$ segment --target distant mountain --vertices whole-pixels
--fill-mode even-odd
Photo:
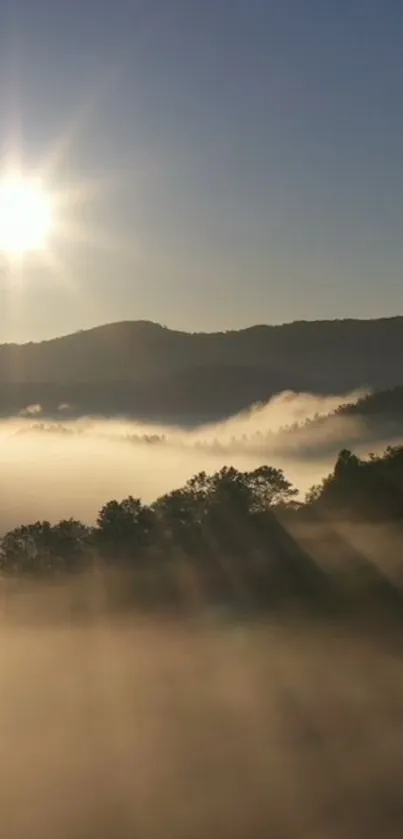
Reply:
[[[166,420],[185,420],[212,419],[231,414],[286,389],[324,394],[342,393],[360,387],[387,389],[403,383],[403,317],[374,320],[343,320],[293,323],[277,326],[255,326],[244,330],[215,333],[184,333],[145,321],[115,323],[38,343],[0,345],[0,410],[3,415],[18,411],[32,403],[39,403],[49,412],[54,412],[62,402],[72,405],[76,413],[126,414]]]
[[[343,404],[337,410],[337,414],[346,415],[359,415],[375,420],[380,417],[391,420],[400,420],[403,424],[403,386],[396,386],[396,387],[367,394],[363,396],[352,404]]]
[[[371,446],[375,444],[395,445],[400,442],[403,435],[403,386],[371,393],[350,404],[343,404],[329,414],[313,416],[300,423],[282,428],[280,434],[282,444],[286,451],[291,443],[297,446],[300,453],[311,451],[317,455],[319,449],[336,454],[341,448],[350,447],[354,449],[357,443],[365,443]],[[268,443],[273,443],[273,433],[268,431],[265,438]]]

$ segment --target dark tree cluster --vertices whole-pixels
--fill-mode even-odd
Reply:
[[[298,493],[280,469],[264,465],[251,471],[240,471],[232,467],[225,467],[211,475],[201,472],[190,479],[183,487],[167,493],[148,506],[133,496],[107,502],[99,512],[95,525],[90,527],[71,518],[53,525],[46,521],[20,526],[5,534],[1,541],[0,558],[3,577],[27,576],[46,579],[65,576],[95,568],[127,572],[128,594],[144,604],[167,601],[176,605],[234,600],[245,606],[268,606],[289,595],[322,598],[326,592],[326,576],[306,549],[292,536],[294,523],[341,517],[364,521],[391,521],[403,525],[403,447],[387,448],[383,456],[371,455],[363,461],[347,450],[341,451],[333,471],[318,487],[313,487],[303,504],[297,501]]]
[[[347,449],[342,450],[337,459],[334,470],[320,485],[312,488],[306,499],[307,505],[317,511],[326,510],[369,521],[403,520],[403,446],[389,446],[383,455],[370,454],[369,459],[361,459]]]

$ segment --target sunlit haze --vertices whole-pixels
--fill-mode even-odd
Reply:
[[[358,0],[269,2],[265,0],[156,0],[149,2],[17,0],[0,5],[1,161],[20,160],[23,170],[43,177],[44,189],[64,194],[62,215],[56,219],[64,234],[52,236],[51,260],[26,259],[17,299],[10,274],[0,276],[0,292],[7,300],[0,308],[0,340],[37,340],[120,319],[147,319],[189,331],[239,328],[254,323],[283,323],[291,320],[394,315],[403,309],[401,217],[403,209],[401,153],[403,122],[398,106],[403,78],[402,50],[403,11],[400,3]],[[2,250],[20,251],[43,240],[41,212],[33,227],[24,213],[17,229],[2,231]]]
[[[47,237],[50,231],[52,223],[52,212],[50,199],[42,187],[20,176],[3,178],[0,182],[0,250],[6,254],[21,255],[32,250],[40,250],[45,247]]]

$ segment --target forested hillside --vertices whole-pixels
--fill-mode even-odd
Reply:
[[[403,383],[401,360],[403,353],[403,317],[367,321],[354,320],[299,322],[277,326],[255,326],[244,330],[215,333],[188,333],[175,331],[150,322],[125,322],[107,325],[44,342],[20,345],[10,344],[0,346],[0,411],[5,415],[22,409],[28,404],[39,403],[49,412],[55,412],[60,404],[70,403],[76,413],[125,414],[163,419],[182,418],[192,421],[227,416],[284,390],[306,391],[321,394],[344,393],[360,387],[387,389]]]

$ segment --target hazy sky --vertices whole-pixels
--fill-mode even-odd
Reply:
[[[4,155],[20,144],[27,169],[47,165],[49,185],[55,190],[73,185],[87,199],[72,203],[64,212],[80,236],[55,236],[53,249],[59,268],[50,270],[31,258],[19,277],[4,266],[0,279],[0,340],[41,338],[116,319],[149,319],[189,330],[239,327],[254,322],[396,314],[403,311],[403,109],[403,5],[396,0],[114,0],[3,0],[0,9],[0,54],[1,148]]]

